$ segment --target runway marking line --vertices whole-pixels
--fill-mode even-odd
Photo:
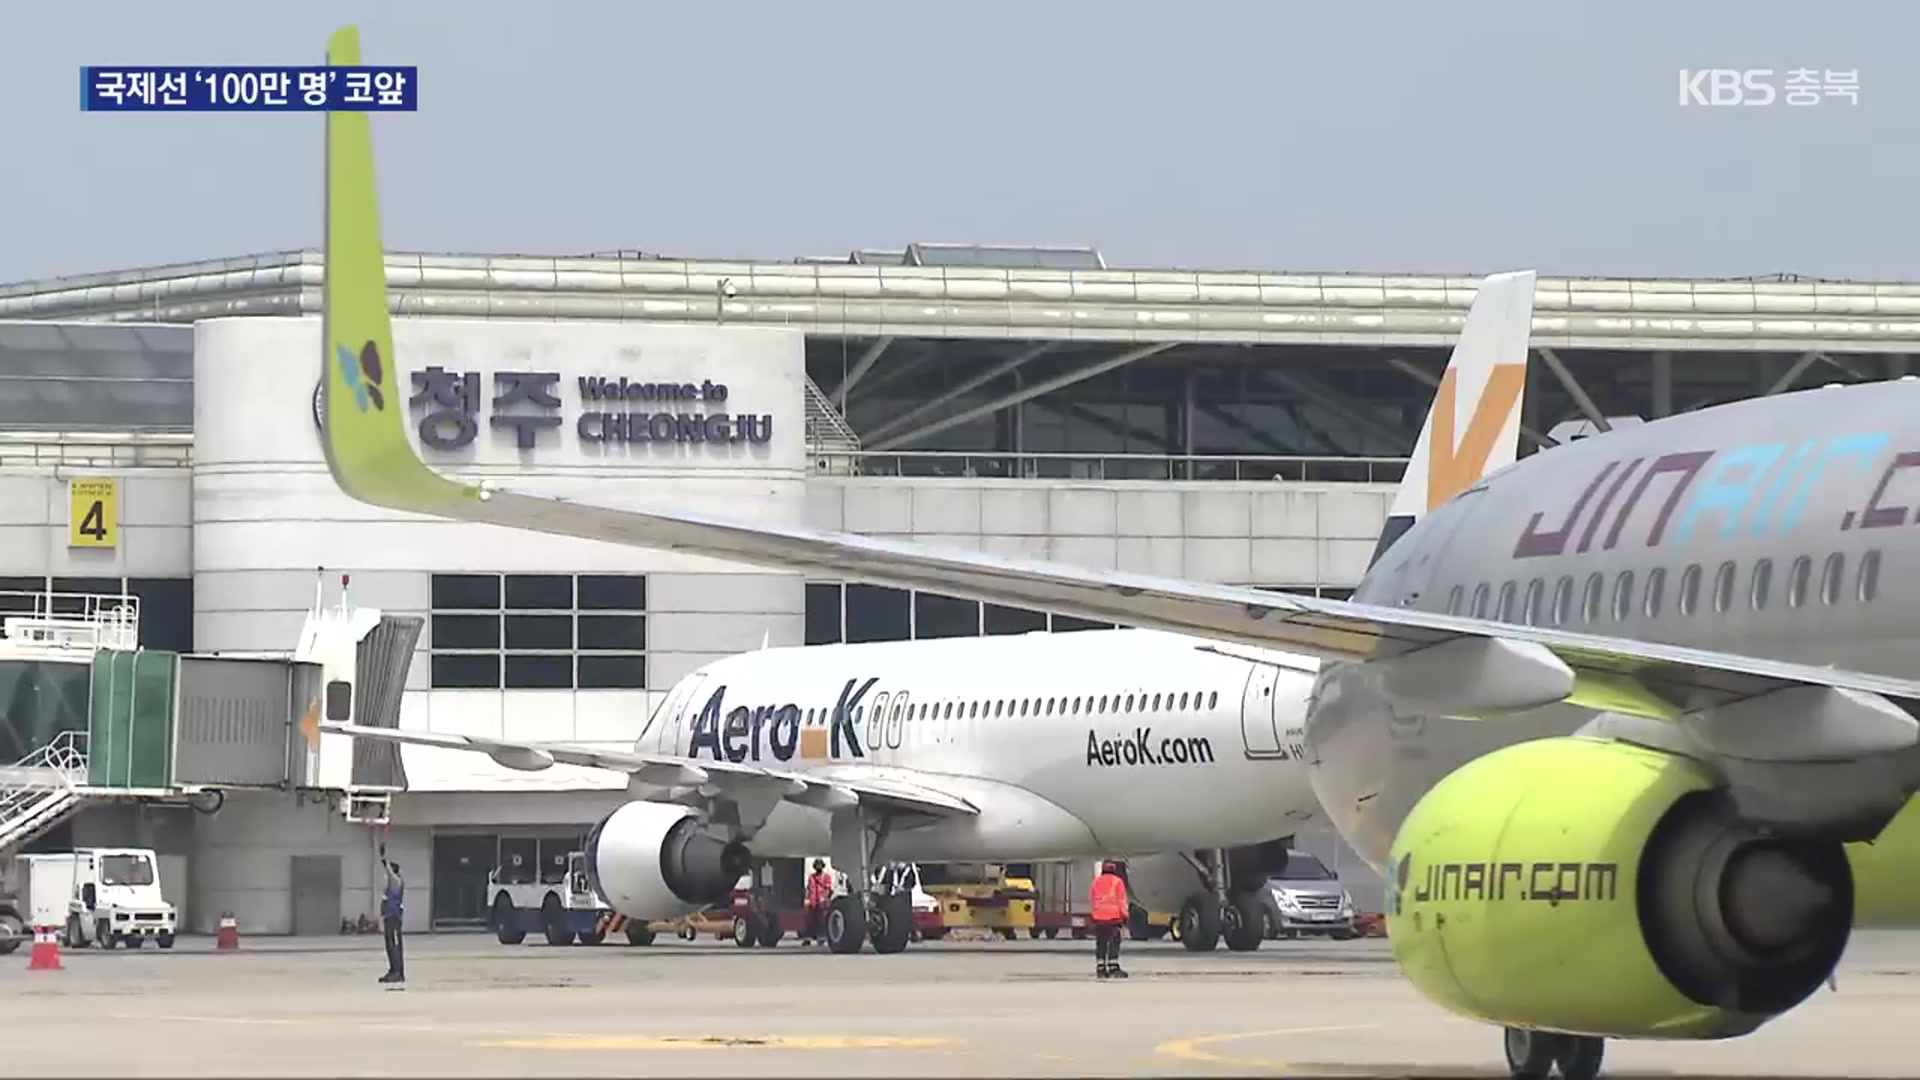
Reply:
[[[449,1033],[451,1029],[442,1026],[373,1021],[361,1022],[351,1018],[310,1017],[294,1018],[187,1015],[143,1013],[110,1014],[110,1018],[128,1020],[161,1020],[179,1023],[196,1023],[250,1026],[346,1026],[362,1030]]]
[[[1216,1054],[1202,1047],[1251,1039],[1362,1030],[1377,1028],[1380,1024],[1353,1024],[1271,1029],[1258,1031],[1218,1034],[1166,1041],[1153,1048],[1155,1054],[1211,1065],[1264,1069],[1285,1073],[1289,1065],[1276,1059]]]
[[[568,1034],[491,1040],[470,1044],[486,1048],[532,1050],[702,1050],[725,1049],[824,1050],[872,1049],[889,1050],[929,1050],[955,1046],[960,1040],[937,1037],[822,1035],[777,1035],[755,1036],[701,1035],[656,1035],[600,1033],[596,1034]]]

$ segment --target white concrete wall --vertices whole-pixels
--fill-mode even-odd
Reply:
[[[337,855],[342,857],[342,916],[377,915],[378,890],[385,880],[376,876],[376,849],[381,830],[347,822],[331,803],[317,804],[292,794],[235,791],[217,814],[202,817],[195,823],[191,879],[191,933],[213,934],[223,912],[233,912],[241,934],[291,934],[293,905],[291,886],[293,856]],[[386,836],[389,857],[401,863],[407,882],[405,928],[410,931],[426,931],[431,920],[430,830],[396,825]]]
[[[705,662],[770,641],[779,645],[802,641],[804,591],[801,579],[708,559],[390,512],[353,501],[340,492],[326,469],[312,412],[321,352],[319,320],[248,318],[205,321],[195,327],[195,464],[192,487],[196,646],[204,650],[290,648],[313,595],[316,567],[351,575],[353,602],[397,613],[428,613],[432,572],[643,573],[648,576],[649,684],[661,690]],[[664,506],[795,524],[804,517],[803,336],[775,329],[541,322],[403,319],[396,322],[397,370],[388,385],[411,390],[411,372],[431,365],[480,375],[479,437],[463,451],[426,450],[423,457],[446,473],[469,480],[487,477],[515,490],[616,506]],[[430,628],[411,671],[402,723],[434,730],[630,744],[647,717],[646,694],[629,691],[428,691]],[[772,415],[772,438],[764,444],[592,444],[575,436],[580,414],[617,407],[583,402],[576,380],[583,376],[727,385],[726,412]],[[556,370],[562,423],[526,452],[516,448],[512,430],[490,430],[495,371]],[[680,403],[633,407],[699,414],[710,406]],[[504,773],[480,758],[475,779]]]
[[[1093,567],[1234,584],[1349,587],[1360,581],[1387,515],[1395,485],[1206,481],[1165,482],[815,477],[807,488],[807,522],[811,526],[1064,561]]]
[[[94,469],[12,466],[0,475],[0,576],[107,577],[188,577],[193,570],[191,476],[185,468],[112,468]],[[120,481],[118,497],[119,537],[114,549],[70,548],[69,480],[75,476],[116,478]]]

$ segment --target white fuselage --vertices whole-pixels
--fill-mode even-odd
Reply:
[[[1222,654],[1203,641],[1154,631],[1114,630],[767,649],[716,661],[675,685],[638,740],[639,751],[745,762],[825,776],[844,771],[926,786],[972,801],[979,814],[890,830],[876,857],[915,860],[1033,860],[1242,846],[1287,836],[1319,815],[1302,760],[1302,725],[1314,665],[1280,653]],[[809,855],[828,849],[827,813],[782,802],[748,843],[758,855]]]

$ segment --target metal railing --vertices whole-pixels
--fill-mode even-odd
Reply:
[[[25,842],[59,822],[78,809],[82,797],[79,789],[88,780],[87,732],[66,731],[7,769],[0,769],[0,852]]]
[[[844,454],[860,451],[860,440],[845,418],[831,403],[825,394],[808,376],[803,381],[805,403],[804,422],[804,440],[810,454]]]
[[[1282,481],[1385,484],[1398,482],[1407,467],[1407,458],[1280,456],[1182,456],[1131,454],[975,452],[967,451],[846,451],[814,450],[811,454],[814,474],[896,477],[1161,481],[1175,480]]]
[[[102,649],[132,649],[138,647],[139,597],[127,595],[19,590],[0,590],[0,636],[9,645],[50,649],[83,649],[90,652]]]

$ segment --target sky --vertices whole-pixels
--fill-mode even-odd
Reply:
[[[0,163],[0,283],[319,245],[322,120],[315,114],[98,114],[77,108],[82,65],[318,64],[332,29],[359,24],[365,62],[419,65],[421,111],[373,119],[387,245],[406,251],[552,255],[630,249],[675,256],[785,259],[925,241],[1090,244],[1117,267],[1478,274],[1529,266],[1551,275],[1728,277],[1784,272],[1831,279],[1920,281],[1918,66],[1910,61],[1920,7],[1877,0],[1454,0],[944,0],[342,0],[298,5],[247,0],[6,4],[0,15],[10,152]],[[1777,100],[1766,107],[1681,105],[1681,68],[1773,69]],[[1857,71],[1858,103],[1785,104],[1787,70]]]

